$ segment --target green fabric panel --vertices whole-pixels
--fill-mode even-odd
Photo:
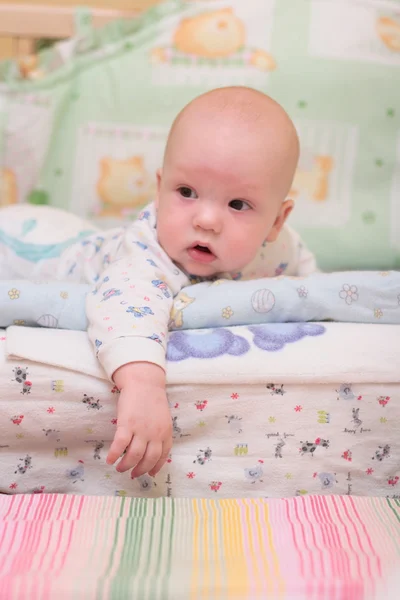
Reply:
[[[44,202],[69,209],[106,227],[132,217],[155,193],[154,173],[160,162],[168,129],[177,112],[196,95],[219,85],[250,85],[269,94],[283,104],[297,125],[302,144],[302,153],[293,188],[297,205],[290,221],[315,251],[322,269],[381,269],[400,268],[400,1],[374,0],[255,0],[245,3],[241,0],[201,0],[189,2],[171,0],[152,9],[138,19],[114,22],[101,30],[92,31],[39,53],[36,64],[0,63],[0,110],[6,105],[6,117],[0,131],[3,142],[0,165],[9,181],[14,172],[18,186],[18,200]],[[11,184],[4,186],[12,202]],[[218,55],[217,47],[225,49]]]

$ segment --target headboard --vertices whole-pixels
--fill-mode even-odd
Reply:
[[[94,0],[87,2],[80,2],[64,0],[65,6],[61,5],[55,0],[48,4],[39,4],[32,0],[25,3],[4,3],[0,0],[0,58],[17,57],[33,53],[35,41],[43,38],[50,39],[69,38],[74,32],[74,5],[83,4],[92,10],[93,22],[95,26],[101,26],[114,19],[126,16],[132,17],[152,5],[157,4],[161,0],[98,0],[97,5],[102,4],[102,6],[91,6]]]

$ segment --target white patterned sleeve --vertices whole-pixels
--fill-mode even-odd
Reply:
[[[119,367],[132,362],[149,362],[165,368],[168,325],[173,299],[184,285],[189,283],[186,275],[176,267],[154,239],[146,239],[142,234],[139,238],[133,226],[123,236],[116,258],[101,274],[97,288],[87,296],[86,312],[89,324],[88,335],[95,347],[97,356],[110,380]]]

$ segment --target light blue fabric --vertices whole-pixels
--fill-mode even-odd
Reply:
[[[4,328],[12,324],[31,326],[39,326],[64,329],[81,330],[86,330],[87,324],[85,309],[85,299],[90,287],[85,284],[75,284],[58,282],[44,283],[33,283],[27,280],[9,281],[0,281],[0,327]]]
[[[400,324],[400,271],[376,272],[355,271],[326,274],[316,273],[305,278],[269,278],[246,281],[231,281],[221,280],[213,283],[203,282],[183,290],[189,299],[183,297],[180,305],[186,305],[182,312],[183,329],[267,323],[320,321],[329,320],[344,322]]]
[[[347,322],[400,324],[400,271],[384,272],[341,272],[329,274],[314,274],[305,278],[270,278],[248,281],[236,281],[220,280],[212,283],[204,282],[185,288],[174,301],[182,318],[172,322],[170,329],[195,329],[237,325],[250,325],[264,323],[323,321],[328,320]],[[40,284],[27,281],[0,281],[0,328],[15,324],[51,327],[63,329],[86,330],[85,296],[92,291],[89,285],[57,282]]]

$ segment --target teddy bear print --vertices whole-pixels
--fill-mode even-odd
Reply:
[[[185,308],[186,308],[195,301],[195,298],[192,298],[185,293],[186,292],[181,292],[174,301],[173,306],[171,310],[170,317],[169,328],[173,328],[177,329],[183,327],[183,312]]]
[[[382,16],[377,20],[376,24],[376,28],[378,35],[381,40],[389,50],[396,52],[400,52],[400,20],[392,17],[386,16]]]
[[[42,59],[40,53],[32,53],[19,57],[16,62],[19,77],[25,80],[34,81],[41,80],[47,75],[61,67],[65,61],[65,57],[55,48],[53,48],[50,54],[46,58],[46,65]]]
[[[248,64],[262,71],[270,71],[276,67],[275,61],[269,53],[260,49],[251,50],[246,47],[246,28],[244,23],[234,12],[232,7],[209,11],[190,17],[181,20],[173,36],[172,49],[166,48],[154,48],[151,53],[151,59],[153,63],[166,63],[174,52],[188,56],[211,60],[215,60],[235,56],[246,50]]]
[[[234,13],[231,7],[219,10],[203,13],[194,17],[183,19],[175,33],[174,38],[174,45],[181,52],[207,58],[217,58],[226,57],[233,54],[245,45],[246,37],[246,32],[244,24]]]
[[[314,157],[312,165],[303,167],[299,166],[296,171],[291,190],[290,191],[291,196],[295,197],[304,194],[310,199],[316,201],[323,201],[327,199],[329,192],[329,176],[333,167],[333,159],[329,156],[318,155]]]
[[[38,54],[29,54],[18,59],[18,65],[20,74],[23,79],[30,80],[37,80],[42,79],[45,75],[45,71],[40,66],[40,62]]]
[[[144,161],[142,156],[133,156],[125,160],[118,160],[110,158],[103,158],[100,162],[100,173],[97,185],[97,193],[101,203],[101,207],[99,212],[99,216],[108,217],[119,217],[123,216],[124,212],[136,209],[148,203],[153,198],[155,190],[152,180],[144,165]]]
[[[5,168],[0,168],[0,206],[5,206],[17,203],[18,197],[18,193],[17,182],[15,174],[11,169]]]

